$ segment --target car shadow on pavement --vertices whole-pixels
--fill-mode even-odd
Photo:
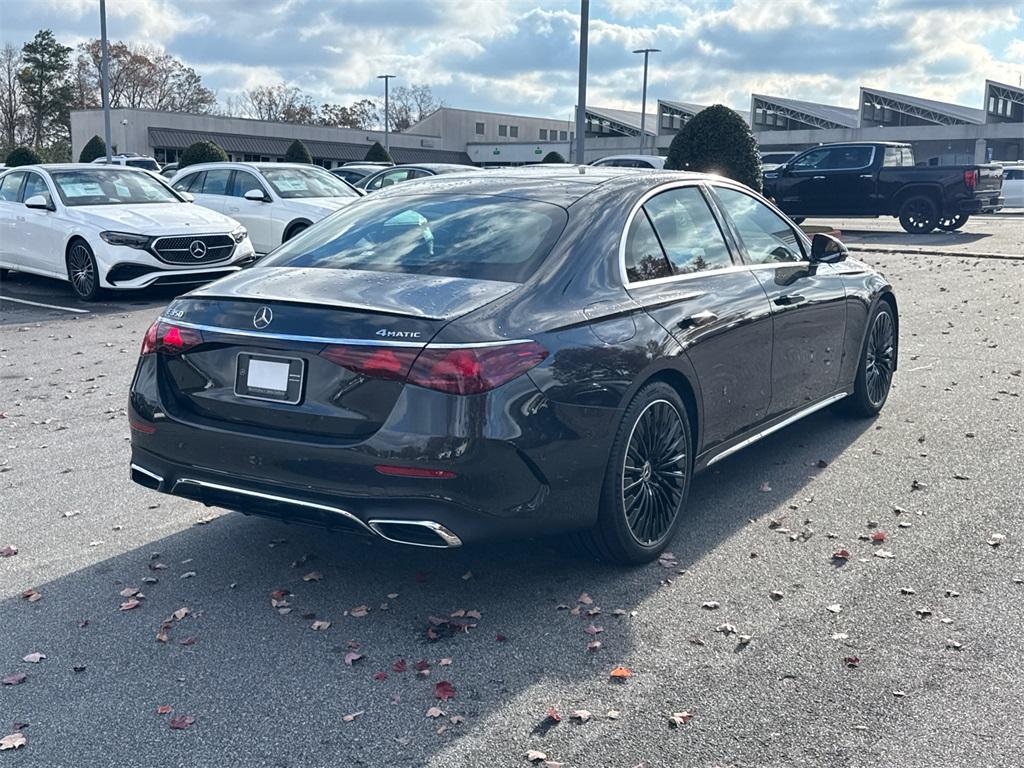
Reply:
[[[0,637],[0,675],[27,672],[27,682],[0,689],[5,729],[13,721],[25,723],[30,745],[14,756],[16,765],[144,765],[367,766],[524,764],[523,752],[588,738],[566,723],[546,734],[543,727],[548,707],[598,709],[602,695],[616,701],[630,695],[629,684],[616,685],[608,675],[618,664],[652,674],[656,665],[637,641],[657,619],[645,606],[655,595],[672,602],[682,622],[703,599],[683,575],[752,521],[779,514],[819,471],[873,425],[819,413],[723,462],[694,481],[687,518],[670,549],[674,559],[630,570],[599,563],[569,551],[558,540],[535,540],[444,551],[402,547],[229,513],[43,584],[30,584],[43,598],[34,603],[15,595],[1,602],[4,629]],[[196,718],[185,733],[169,728],[170,718],[181,714]],[[492,753],[496,728],[510,741],[501,760]],[[435,686],[445,680],[455,689],[451,699],[439,700]],[[47,657],[37,665],[20,660],[36,650]],[[145,595],[133,609],[130,590],[136,587]],[[470,754],[472,760],[446,757],[453,749]],[[46,553],[22,552],[18,558],[46,558]],[[588,698],[568,702],[565,689]],[[137,510],[139,515],[161,515],[158,508]],[[444,716],[426,716],[435,705]]]
[[[858,230],[854,228],[841,229],[839,236],[842,241],[851,244],[869,244],[916,247],[926,247],[968,245],[991,238],[991,234],[979,232],[965,232],[961,231],[947,232],[936,231],[928,234],[911,234],[899,229],[890,232],[874,230]]]

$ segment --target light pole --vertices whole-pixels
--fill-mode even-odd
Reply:
[[[589,0],[581,0],[580,23],[580,38],[577,111],[576,115],[576,164],[585,165],[584,150],[584,143],[586,100],[586,88],[588,45],[589,13]]]
[[[388,74],[376,76],[384,81],[385,110],[384,119],[385,144],[385,148],[390,154],[389,139],[389,80],[398,76]]]
[[[111,163],[111,130],[109,97],[108,54],[105,5],[105,0],[100,0],[101,50],[101,86],[102,104],[104,115],[104,125],[107,163]]]
[[[660,49],[650,48],[646,48],[632,51],[636,54],[642,53],[644,57],[642,96],[642,103],[640,127],[640,154],[644,154],[646,139],[645,127],[647,84],[648,74],[648,59],[650,53],[660,52]]]
[[[127,155],[128,151],[127,147],[128,141],[128,119],[122,119],[121,124],[123,128],[124,138],[124,144],[121,150],[120,154]]]

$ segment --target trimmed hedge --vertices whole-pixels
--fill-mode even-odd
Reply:
[[[39,164],[43,162],[42,157],[31,147],[20,146],[13,149],[7,156],[4,163],[8,167],[15,167],[19,166]]]
[[[312,164],[313,159],[306,145],[300,140],[296,139],[292,143],[287,150],[284,158],[286,162]]]
[[[104,140],[97,135],[94,135],[83,148],[79,157],[79,162],[84,163],[90,163],[94,160],[106,156],[106,146]]]
[[[213,142],[209,141],[200,141],[192,144],[183,151],[179,158],[179,170],[187,166],[194,164],[212,162],[223,162],[228,160],[228,156],[220,146]]]
[[[720,104],[705,108],[686,123],[671,142],[665,166],[669,170],[686,170],[719,174],[738,181],[759,192],[762,188],[762,167],[756,142],[749,127],[741,116],[732,109]]]
[[[379,142],[375,142],[368,151],[364,159],[370,162],[389,162],[394,163],[393,159],[385,148]]]
[[[541,161],[542,164],[557,163],[565,163],[566,161],[562,155],[556,151],[550,151],[545,155]]]

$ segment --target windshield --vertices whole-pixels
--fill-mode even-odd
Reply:
[[[261,266],[367,270],[503,281],[522,282],[532,275],[564,228],[567,218],[565,210],[552,204],[499,197],[455,197],[427,195],[368,198],[340,210],[289,241],[261,262]]]
[[[271,185],[279,196],[283,198],[348,197],[358,197],[359,195],[343,182],[325,170],[312,168],[272,168],[262,167],[261,171],[264,177]]]
[[[175,203],[182,202],[169,188],[143,171],[133,170],[120,170],[108,166],[101,169],[52,172],[51,176],[65,205],[70,206],[162,203]]]

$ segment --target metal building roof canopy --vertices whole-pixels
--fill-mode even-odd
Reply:
[[[659,99],[657,103],[662,104],[692,116],[695,115],[706,108],[706,105],[700,105],[692,103],[676,101],[664,99]]]
[[[294,139],[287,138],[152,127],[148,129],[151,146],[172,149],[183,149],[198,141],[213,141],[228,153],[267,156],[283,156]],[[473,164],[466,152],[391,146],[390,153],[397,163],[435,162],[444,163]],[[345,142],[335,142],[301,139],[312,156],[338,161],[364,160],[370,145]]]
[[[752,100],[757,100],[781,107],[797,116],[801,114],[814,118],[814,122],[823,121],[837,128],[847,127],[852,128],[859,127],[859,110],[824,104],[793,99],[765,95],[756,93],[752,95]]]
[[[640,132],[640,113],[626,110],[587,106],[585,110],[586,116],[614,123],[621,127],[627,133],[638,136]],[[656,109],[646,114],[644,124],[645,132],[652,136],[656,135],[657,123]]]
[[[888,101],[905,105],[910,108],[907,112],[926,119],[930,119],[939,124],[953,124],[960,123],[984,125],[985,119],[985,111],[960,105],[895,93],[873,88],[861,87],[861,105],[864,95],[873,95]],[[931,116],[921,113],[932,113]]]

